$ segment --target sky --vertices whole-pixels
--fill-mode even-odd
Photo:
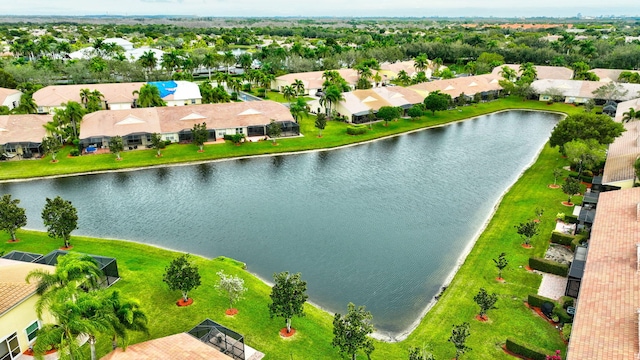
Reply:
[[[461,16],[532,17],[538,16],[561,17],[576,16],[579,12],[584,16],[617,15],[640,16],[640,0],[611,0],[604,2],[600,0],[541,0],[535,1],[507,0],[487,0],[483,2],[476,0],[319,0],[309,1],[287,0],[102,0],[0,0],[0,14],[7,15],[185,15],[222,17],[227,16],[259,17],[264,16],[301,16],[305,17],[324,16],[349,17],[384,16],[395,17],[430,17],[434,16],[455,17]]]

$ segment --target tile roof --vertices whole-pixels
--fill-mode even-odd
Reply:
[[[551,66],[536,66],[537,79],[561,79],[568,80],[573,77],[573,70],[565,67]],[[506,64],[499,66],[495,67],[492,72],[493,75],[501,76],[500,72],[501,72],[503,66],[506,66],[520,73],[520,65],[514,64]]]
[[[188,359],[195,360],[199,359],[206,360],[228,360],[233,359],[226,355],[186,333],[181,333],[156,339],[137,344],[129,345],[125,351],[119,348],[100,359],[103,360],[145,360],[168,359]]]
[[[620,137],[616,138],[614,142],[609,146],[602,179],[603,184],[607,184],[622,181],[634,179],[635,173],[633,163],[640,153],[640,122],[636,121],[622,124],[626,130]]]
[[[26,115],[4,115],[0,116],[0,144],[32,142],[36,143],[40,143],[46,134],[46,130],[42,126],[53,119],[53,115],[46,115],[28,114]]]
[[[138,133],[172,133],[193,128],[193,124],[206,122],[209,129],[222,129],[269,124],[271,119],[278,121],[294,121],[289,109],[284,105],[271,101],[258,101],[254,102],[238,102],[170,107],[143,108],[120,110],[103,110],[86,115],[83,119],[80,135],[81,140],[92,137],[113,136],[119,135],[123,136]]]
[[[324,83],[324,79],[322,77],[324,71],[316,71],[312,72],[293,73],[280,76],[275,79],[278,81],[284,81],[290,84],[294,82],[297,79],[302,81],[307,89],[318,89],[322,88],[322,84]],[[352,69],[339,69],[338,72],[350,85],[355,85],[358,79],[358,75],[356,70]]]
[[[364,90],[356,90],[342,94],[346,99],[339,104],[347,109],[352,115],[365,115],[371,110],[377,111],[384,106],[405,107],[422,102],[424,98],[415,91],[406,88],[395,86],[397,87],[383,87]]]
[[[2,105],[5,101],[8,96],[18,93],[22,93],[18,90],[14,89],[0,88],[0,105]]]
[[[29,297],[35,294],[36,283],[28,284],[25,279],[28,273],[33,270],[38,269],[52,271],[54,267],[47,265],[30,263],[0,258],[0,273],[3,275],[0,278],[0,316]]]
[[[640,305],[640,275],[638,271],[638,250],[637,245],[640,241],[640,224],[639,219],[640,187],[622,190],[600,193],[596,215],[592,229],[588,255],[577,304],[577,308],[566,360],[605,359],[637,359],[639,351],[638,312]]]
[[[535,92],[541,94],[549,94],[549,91],[553,90],[557,90],[560,95],[567,97],[596,98],[593,92],[600,87],[606,85],[607,83],[603,81],[564,80],[552,79],[535,80],[531,85]],[[619,86],[626,91],[626,93],[613,100],[623,101],[632,99],[637,97],[640,90],[640,84],[619,83]]]
[[[493,74],[486,74],[484,75],[480,75],[431,81],[410,86],[408,88],[425,94],[425,97],[429,93],[438,90],[449,95],[453,98],[459,97],[462,93],[471,96],[477,93],[502,90],[502,88],[499,84],[499,80],[503,77]]]
[[[400,61],[393,63],[388,63],[388,62],[380,64],[380,70],[382,71],[386,70],[394,73],[397,75],[400,71],[404,70],[408,75],[408,76],[413,77],[417,72],[415,67],[415,63],[412,59],[407,61]],[[431,64],[431,62],[429,59],[428,63]]]
[[[612,81],[618,81],[620,74],[624,71],[639,73],[639,71],[631,70],[610,69],[596,68],[591,70],[590,71],[597,75],[601,81],[611,82]]]

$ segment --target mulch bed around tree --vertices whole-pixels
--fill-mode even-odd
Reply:
[[[9,243],[16,243],[20,241],[20,239],[18,239],[14,240],[10,239],[6,242]]]
[[[526,268],[524,269],[530,272],[534,271],[532,268],[527,265],[528,266],[523,267]]]
[[[532,245],[528,244],[521,244],[522,247],[526,249],[531,249],[532,247]]]
[[[564,206],[570,207],[574,206],[574,204],[566,201],[564,201],[560,203]]]
[[[560,188],[560,185],[554,184],[550,184],[549,183],[548,188],[552,189],[556,189]]]
[[[229,316],[233,316],[237,314],[238,313],[238,309],[234,308],[230,308],[232,309],[227,309],[225,312],[226,315]]]
[[[475,319],[481,322],[487,322],[488,320],[488,319],[487,315],[479,316],[481,315],[477,315],[476,314]]]
[[[506,282],[504,278],[498,277],[497,276],[496,281],[497,281],[501,283],[505,283]]]
[[[59,249],[61,250],[67,251],[73,248],[73,246],[65,247],[64,246]]]
[[[24,355],[30,356],[34,356],[34,353],[32,349],[30,348],[23,352]],[[58,350],[54,349],[52,349],[45,352],[44,355],[48,355],[56,352]]]
[[[281,337],[285,338],[289,338],[293,336],[296,332],[297,331],[293,328],[291,328],[290,332],[287,332],[287,328],[285,327],[281,329],[280,332],[279,331]]]
[[[176,305],[180,307],[183,307],[191,305],[193,302],[194,301],[193,298],[190,298],[186,301],[185,302],[182,298],[176,302]]]

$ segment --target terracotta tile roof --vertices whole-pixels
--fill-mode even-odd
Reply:
[[[605,184],[634,179],[635,173],[633,165],[636,159],[640,154],[640,121],[636,121],[622,124],[627,130],[610,145],[607,154],[607,160],[604,168],[602,182]],[[639,109],[640,107],[640,99],[619,103],[615,121],[621,121],[622,113],[628,111],[629,107]]]
[[[91,91],[97,90],[104,95],[104,100],[110,103],[132,103],[134,98],[132,94],[134,90],[140,90],[141,86],[146,83],[140,82],[133,83],[121,83],[99,84],[58,85],[48,86],[37,91],[33,95],[33,99],[38,106],[47,107],[56,107],[69,101],[81,102],[80,93],[81,89],[88,89]]]
[[[145,360],[168,359],[188,359],[195,360],[199,359],[206,360],[228,360],[233,359],[226,355],[186,333],[185,332],[128,346],[125,352],[120,347],[100,359],[103,360]]]
[[[567,360],[603,359],[637,359],[639,348],[638,310],[640,306],[640,273],[638,273],[638,252],[637,245],[640,241],[640,224],[638,214],[638,203],[640,203],[640,187],[608,192],[600,194],[595,218],[589,243],[589,251],[582,280],[568,352]]]
[[[0,88],[0,105],[2,105],[5,101],[8,96],[18,93],[22,93],[18,90],[14,89]]]
[[[400,71],[404,70],[408,75],[408,76],[412,77],[418,72],[415,68],[415,63],[412,59],[408,61],[401,61],[393,63],[384,63],[380,64],[380,70],[383,71],[385,70],[393,72],[397,75]],[[430,65],[432,61],[428,61]]]
[[[324,83],[324,79],[322,77],[324,71],[315,71],[313,72],[293,73],[280,76],[275,79],[278,81],[284,81],[290,84],[294,82],[296,79],[301,80],[304,84],[306,89],[318,89],[322,88],[322,84]],[[350,85],[355,85],[358,79],[357,71],[353,69],[339,69],[338,72]]]
[[[54,118],[52,115],[45,115],[29,114],[27,115],[4,115],[0,116],[0,144],[29,142],[40,143],[42,139],[46,135],[46,131],[43,126]]]
[[[611,82],[612,81],[618,81],[618,79],[620,75],[623,71],[628,71],[632,72],[639,73],[639,71],[631,70],[609,69],[596,68],[596,69],[589,70],[597,75],[601,81]]]
[[[568,80],[573,77],[573,70],[565,67],[553,66],[537,66],[536,64],[537,79],[561,79]],[[500,72],[501,72],[503,66],[506,66],[516,71],[520,74],[520,65],[514,64],[506,64],[494,68],[492,72],[493,75],[501,76]]]
[[[100,111],[86,115],[83,119],[80,135],[81,140],[92,137],[113,136],[118,135],[122,136],[138,133],[172,133],[193,128],[193,124],[206,122],[209,129],[222,129],[269,124],[271,119],[278,121],[294,121],[289,109],[283,105],[272,101],[257,101],[253,102],[244,102],[196,105],[173,107],[141,108],[136,109]]]
[[[25,280],[28,273],[33,270],[37,269],[41,269],[49,271],[53,271],[53,267],[48,265],[30,263],[0,258],[0,274],[3,274],[0,278],[0,316],[29,297],[35,294],[36,284],[27,284]]]
[[[493,74],[486,74],[484,75],[480,75],[450,79],[436,80],[435,81],[422,83],[410,86],[408,88],[416,91],[425,93],[427,95],[431,92],[439,90],[443,93],[449,94],[453,99],[463,94],[471,96],[478,93],[501,90],[502,88],[499,84],[500,76]]]
[[[405,107],[423,102],[424,98],[414,90],[396,86],[397,87],[385,87],[362,90],[356,90],[351,92],[343,93],[345,100],[339,103],[353,115],[362,115],[366,114],[371,110],[377,111],[384,106]]]
[[[557,90],[562,96],[569,97],[595,98],[593,91],[607,84],[603,81],[564,80],[554,79],[541,79],[533,82],[531,86],[538,94],[549,94],[550,89]],[[632,99],[637,97],[640,90],[640,84],[619,83],[620,87],[628,92],[624,94],[613,100],[623,101]]]

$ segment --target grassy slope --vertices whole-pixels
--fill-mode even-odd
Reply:
[[[406,359],[408,346],[429,345],[439,359],[452,358],[453,346],[447,342],[452,324],[467,321],[471,323],[471,336],[467,344],[474,350],[467,356],[476,359],[509,359],[498,347],[509,336],[520,337],[552,352],[556,349],[565,349],[557,331],[523,306],[527,294],[535,292],[541,278],[522,269],[531,254],[540,255],[545,252],[555,213],[567,210],[559,204],[565,197],[560,190],[550,190],[545,186],[553,181],[552,169],[565,164],[554,149],[546,147],[536,162],[518,181],[505,197],[491,221],[454,279],[440,300],[406,341],[393,344],[377,342],[372,359]],[[169,251],[132,243],[73,237],[76,251],[117,257],[122,279],[114,287],[142,300],[151,320],[151,338],[187,330],[206,317],[222,323],[244,334],[248,344],[268,354],[267,359],[288,359],[292,358],[330,359],[337,358],[337,351],[331,347],[331,315],[307,305],[307,317],[292,320],[299,333],[292,340],[281,340],[276,332],[283,324],[282,319],[269,319],[267,310],[269,287],[241,269],[241,265],[231,259],[197,260],[203,276],[203,285],[190,294],[197,300],[190,308],[178,308],[173,304],[180,294],[169,292],[161,281],[164,268],[176,254]],[[410,128],[449,121],[461,115],[471,115],[493,111],[498,107],[538,107],[545,110],[575,110],[561,106],[549,106],[536,102],[524,102],[508,99],[498,104],[492,103],[438,114],[419,121],[402,120],[390,123],[389,129],[378,124],[373,128],[378,134],[405,131]],[[245,300],[238,303],[240,313],[234,318],[224,317],[225,299],[214,291],[215,273],[220,269],[243,276],[250,290]],[[513,226],[533,216],[533,209],[538,206],[545,207],[540,236],[533,241],[534,248],[530,250],[523,249]],[[20,250],[45,253],[61,245],[40,233],[24,231],[20,233],[22,241],[16,244],[0,243],[0,251]],[[489,310],[489,323],[479,323],[473,319],[478,307],[471,300],[480,287],[499,294],[498,309]],[[281,147],[266,147],[269,143],[256,144],[272,150],[296,146],[286,144],[304,140],[316,140],[325,144],[334,143],[333,137],[342,136],[344,124],[332,123],[320,139],[313,137],[281,140]],[[502,251],[506,252],[511,265],[503,273],[508,283],[499,285],[494,279],[497,273],[492,261]],[[102,338],[99,342],[101,355],[109,351],[109,342]],[[308,130],[312,126],[309,121],[301,125]],[[171,145],[167,151],[182,147]],[[230,149],[244,149],[248,145]],[[61,163],[77,159],[64,159]],[[143,341],[142,336],[134,341]]]

